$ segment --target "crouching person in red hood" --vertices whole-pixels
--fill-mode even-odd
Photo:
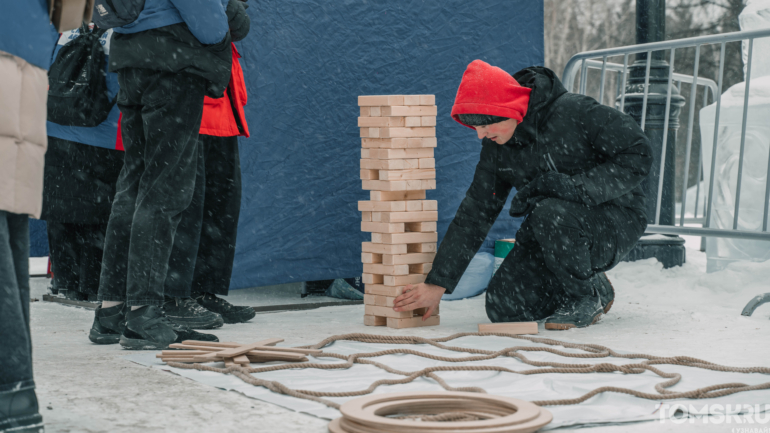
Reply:
[[[486,310],[491,322],[545,321],[546,329],[566,329],[591,325],[609,310],[614,300],[614,291],[604,272],[614,267],[635,245],[647,226],[646,199],[640,184],[649,173],[653,157],[648,139],[632,118],[587,96],[568,93],[552,71],[543,67],[528,67],[513,75],[477,59],[469,65],[463,76],[452,111],[452,117],[462,125],[475,129],[481,142],[480,159],[472,182],[438,250],[432,269],[424,283],[408,287],[395,301],[395,311],[406,311],[428,306],[425,318],[429,317],[444,293],[452,292],[502,209],[511,190],[516,189],[509,212],[512,217],[525,217],[516,236],[516,245],[489,283],[486,296]]]

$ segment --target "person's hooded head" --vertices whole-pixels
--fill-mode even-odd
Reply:
[[[521,86],[511,75],[500,68],[491,65],[481,60],[474,60],[467,68],[460,83],[451,114],[454,119],[465,126],[475,129],[480,139],[488,138],[499,144],[504,144],[511,139],[518,123],[522,121],[527,111],[531,89]]]

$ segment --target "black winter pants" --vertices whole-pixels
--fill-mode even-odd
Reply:
[[[564,303],[590,294],[592,289],[589,279],[597,272],[603,272],[615,266],[634,246],[646,227],[645,220],[633,211],[616,206],[606,205],[591,207],[558,199],[547,199],[540,202],[522,224],[516,236],[516,244],[488,285],[486,297],[486,312],[492,322],[538,321],[549,317]]]
[[[55,221],[47,221],[47,227],[48,241],[54,278],[53,282],[56,290],[76,291],[86,295],[94,295],[98,293],[103,253],[104,241],[107,224],[72,224]]]
[[[238,143],[238,137],[219,137],[200,134],[199,141],[204,156],[205,174],[205,192],[202,197],[202,213],[197,223],[187,220],[187,212],[183,217],[178,229],[169,265],[168,277],[166,281],[166,295],[174,297],[188,297],[205,293],[220,295],[228,294],[234,258],[241,199],[241,176]],[[184,248],[189,248],[193,251],[197,251],[197,258],[192,262],[188,261],[188,254],[181,254]],[[201,197],[196,194],[192,203],[200,202]],[[194,208],[200,208],[199,204]]]
[[[203,160],[198,141],[206,82],[203,78],[193,75],[164,72],[135,68],[125,68],[118,72],[119,89],[118,104],[122,114],[122,130],[125,153],[124,165],[117,183],[117,192],[108,224],[98,300],[125,301],[129,306],[162,305],[164,298],[164,286],[177,227],[184,212],[201,212],[189,208],[195,192],[202,193],[203,179],[198,174],[203,172]],[[194,260],[195,253],[191,253],[190,261]]]

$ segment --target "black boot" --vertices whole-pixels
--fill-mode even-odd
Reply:
[[[126,314],[126,307],[124,302],[122,304],[105,309],[100,305],[97,307],[93,324],[89,334],[90,341],[97,344],[117,344],[125,328]]]
[[[42,417],[39,413],[38,401],[33,387],[23,389],[3,392],[0,392],[0,432],[17,433],[43,433],[44,430]]]
[[[592,283],[598,294],[601,299],[601,303],[605,314],[609,312],[614,302],[615,296],[614,288],[607,276],[606,273],[596,273],[592,279]]]
[[[235,306],[227,301],[213,294],[207,293],[196,295],[195,300],[207,310],[220,314],[225,323],[230,324],[245,322],[255,317],[256,313],[253,308],[246,306]]]
[[[212,334],[206,334],[195,331],[188,327],[171,321],[173,328],[177,335],[177,339],[174,343],[181,343],[186,340],[207,341],[218,342],[219,338]]]
[[[163,305],[163,309],[166,316],[173,322],[194,329],[211,329],[220,327],[224,324],[223,317],[216,312],[210,311],[202,306],[192,298],[176,298],[166,297],[166,301]]]
[[[565,330],[573,328],[582,328],[596,323],[602,315],[604,308],[597,294],[594,292],[590,295],[579,298],[569,298],[565,299],[565,303],[552,315],[545,320],[545,329],[554,330]]]
[[[155,306],[144,306],[138,309],[127,311],[126,316],[126,324],[125,329],[119,340],[122,347],[134,350],[155,350],[166,349],[168,345],[177,341],[178,336],[174,329],[174,324],[163,314],[163,310],[159,307]]]

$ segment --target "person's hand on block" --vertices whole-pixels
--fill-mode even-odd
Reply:
[[[422,319],[424,321],[428,319],[439,304],[442,296],[446,289],[436,285],[422,283],[415,285],[407,285],[403,293],[394,300],[394,311],[398,312],[405,311],[411,311],[420,308],[428,308]]]

